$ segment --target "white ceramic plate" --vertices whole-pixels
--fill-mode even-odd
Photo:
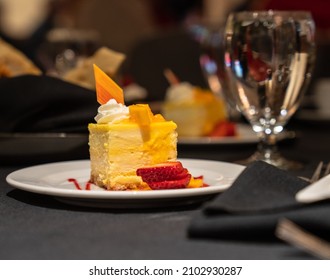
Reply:
[[[256,143],[258,142],[258,138],[256,134],[252,129],[251,126],[242,124],[237,124],[237,130],[238,134],[237,136],[215,137],[204,136],[198,137],[179,137],[178,139],[178,143],[181,144],[237,144]]]
[[[88,134],[74,133],[0,133],[0,163],[15,163],[38,162],[42,161],[43,162],[51,160],[54,161],[61,161],[71,159],[79,159],[88,157]]]
[[[204,176],[205,183],[209,185],[208,187],[189,189],[137,191],[107,191],[92,184],[90,190],[85,190],[86,184],[89,180],[90,173],[89,160],[70,161],[38,165],[18,170],[9,174],[6,179],[9,184],[19,189],[31,192],[52,196],[63,202],[83,206],[113,208],[138,208],[165,207],[181,205],[187,205],[203,201],[227,189],[244,168],[244,166],[224,162],[204,160],[186,159],[179,159],[186,168],[190,171],[193,176]],[[82,190],[77,189],[73,183],[67,180],[71,179],[76,179]]]
[[[237,124],[237,130],[238,134],[237,136],[215,137],[178,137],[178,143],[181,144],[197,145],[204,144],[221,144],[225,145],[240,144],[251,144],[258,143],[259,140],[256,133],[252,129],[250,125],[242,124]],[[295,133],[291,131],[285,131],[278,136],[278,140],[291,139],[296,137]]]

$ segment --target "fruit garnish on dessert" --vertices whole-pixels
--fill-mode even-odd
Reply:
[[[102,72],[96,65],[95,72],[97,95],[100,105],[97,116],[95,117],[96,123],[88,124],[89,134],[89,145],[91,165],[91,182],[108,190],[134,190],[167,189],[189,187],[192,176],[177,160],[177,125],[172,121],[168,121],[160,114],[154,115],[147,104],[125,105],[122,91],[118,90],[119,86]]]
[[[154,190],[169,189],[192,188],[201,187],[205,186],[202,177],[198,178],[194,178],[187,169],[183,167],[181,162],[177,161],[173,162],[168,162],[160,164],[149,166],[145,166],[137,169],[137,175],[141,176],[143,181],[147,183],[150,188]]]
[[[165,69],[164,71],[164,75],[171,86],[172,85],[176,85],[180,84],[180,80],[178,78],[171,69]]]
[[[97,100],[99,104],[106,104],[109,100],[113,98],[114,99],[119,103],[124,104],[124,99],[123,90],[107,75],[97,66],[94,63],[93,68],[94,66],[94,71],[96,86]]]
[[[219,124],[218,122],[208,136],[213,137],[222,137],[237,136],[237,134],[236,123],[228,121],[220,121]]]
[[[145,141],[149,139],[150,139],[150,125],[153,121],[153,114],[148,104],[137,104],[135,105],[131,105],[129,106],[130,120],[137,123],[139,126],[141,130],[141,134],[144,140]]]
[[[153,120],[153,114],[148,104],[138,104],[134,105],[130,105],[129,107],[129,111],[131,120],[136,122],[141,126],[150,126],[150,125]]]
[[[185,176],[188,172],[182,165],[181,162],[176,161],[174,162],[168,162],[149,166],[145,166],[137,170],[137,175],[141,176],[144,181],[147,182],[154,182],[168,180],[180,179]]]
[[[197,177],[191,177],[190,181],[187,187],[190,188],[195,188],[206,187],[209,185],[205,183],[204,180],[203,176],[199,176]]]

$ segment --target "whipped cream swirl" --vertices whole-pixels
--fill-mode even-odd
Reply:
[[[98,109],[98,113],[95,119],[98,124],[117,123],[125,119],[129,119],[129,111],[128,107],[124,105],[119,103],[114,99],[110,99],[106,104],[101,105]]]
[[[189,101],[194,99],[194,88],[190,83],[186,82],[183,82],[178,84],[172,85],[167,89],[166,96],[166,100],[169,101],[173,101],[177,102],[184,101]]]

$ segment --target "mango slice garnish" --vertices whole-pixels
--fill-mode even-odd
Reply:
[[[199,188],[203,186],[204,184],[203,179],[201,178],[195,178],[192,176],[189,183],[187,187],[190,188]]]
[[[156,122],[164,122],[165,120],[165,118],[160,114],[155,114],[153,117],[153,121]]]
[[[106,103],[111,99],[115,99],[118,103],[124,104],[124,96],[122,88],[118,86],[116,82],[114,81],[105,73],[97,66],[93,64],[96,87],[97,99],[98,103],[102,105]]]
[[[137,125],[144,126],[149,126],[152,121],[153,123],[153,114],[148,104],[136,104],[135,105],[131,105],[129,106],[130,118],[135,122],[139,124]]]
[[[131,105],[129,106],[130,120],[137,123],[139,125],[143,141],[146,142],[150,140],[150,126],[153,121],[154,117],[154,116],[148,104],[134,104],[136,105]]]

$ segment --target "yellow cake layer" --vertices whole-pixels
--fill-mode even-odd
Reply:
[[[133,189],[140,188],[144,184],[139,176],[136,176],[136,169],[146,165],[161,163],[170,160],[176,160],[177,156],[177,139],[176,124],[171,121],[165,121],[161,122],[153,122],[148,126],[140,126],[133,122],[114,124],[97,124],[91,123],[88,127],[90,133],[89,138],[91,165],[91,179],[93,183],[108,189],[116,190]]]

